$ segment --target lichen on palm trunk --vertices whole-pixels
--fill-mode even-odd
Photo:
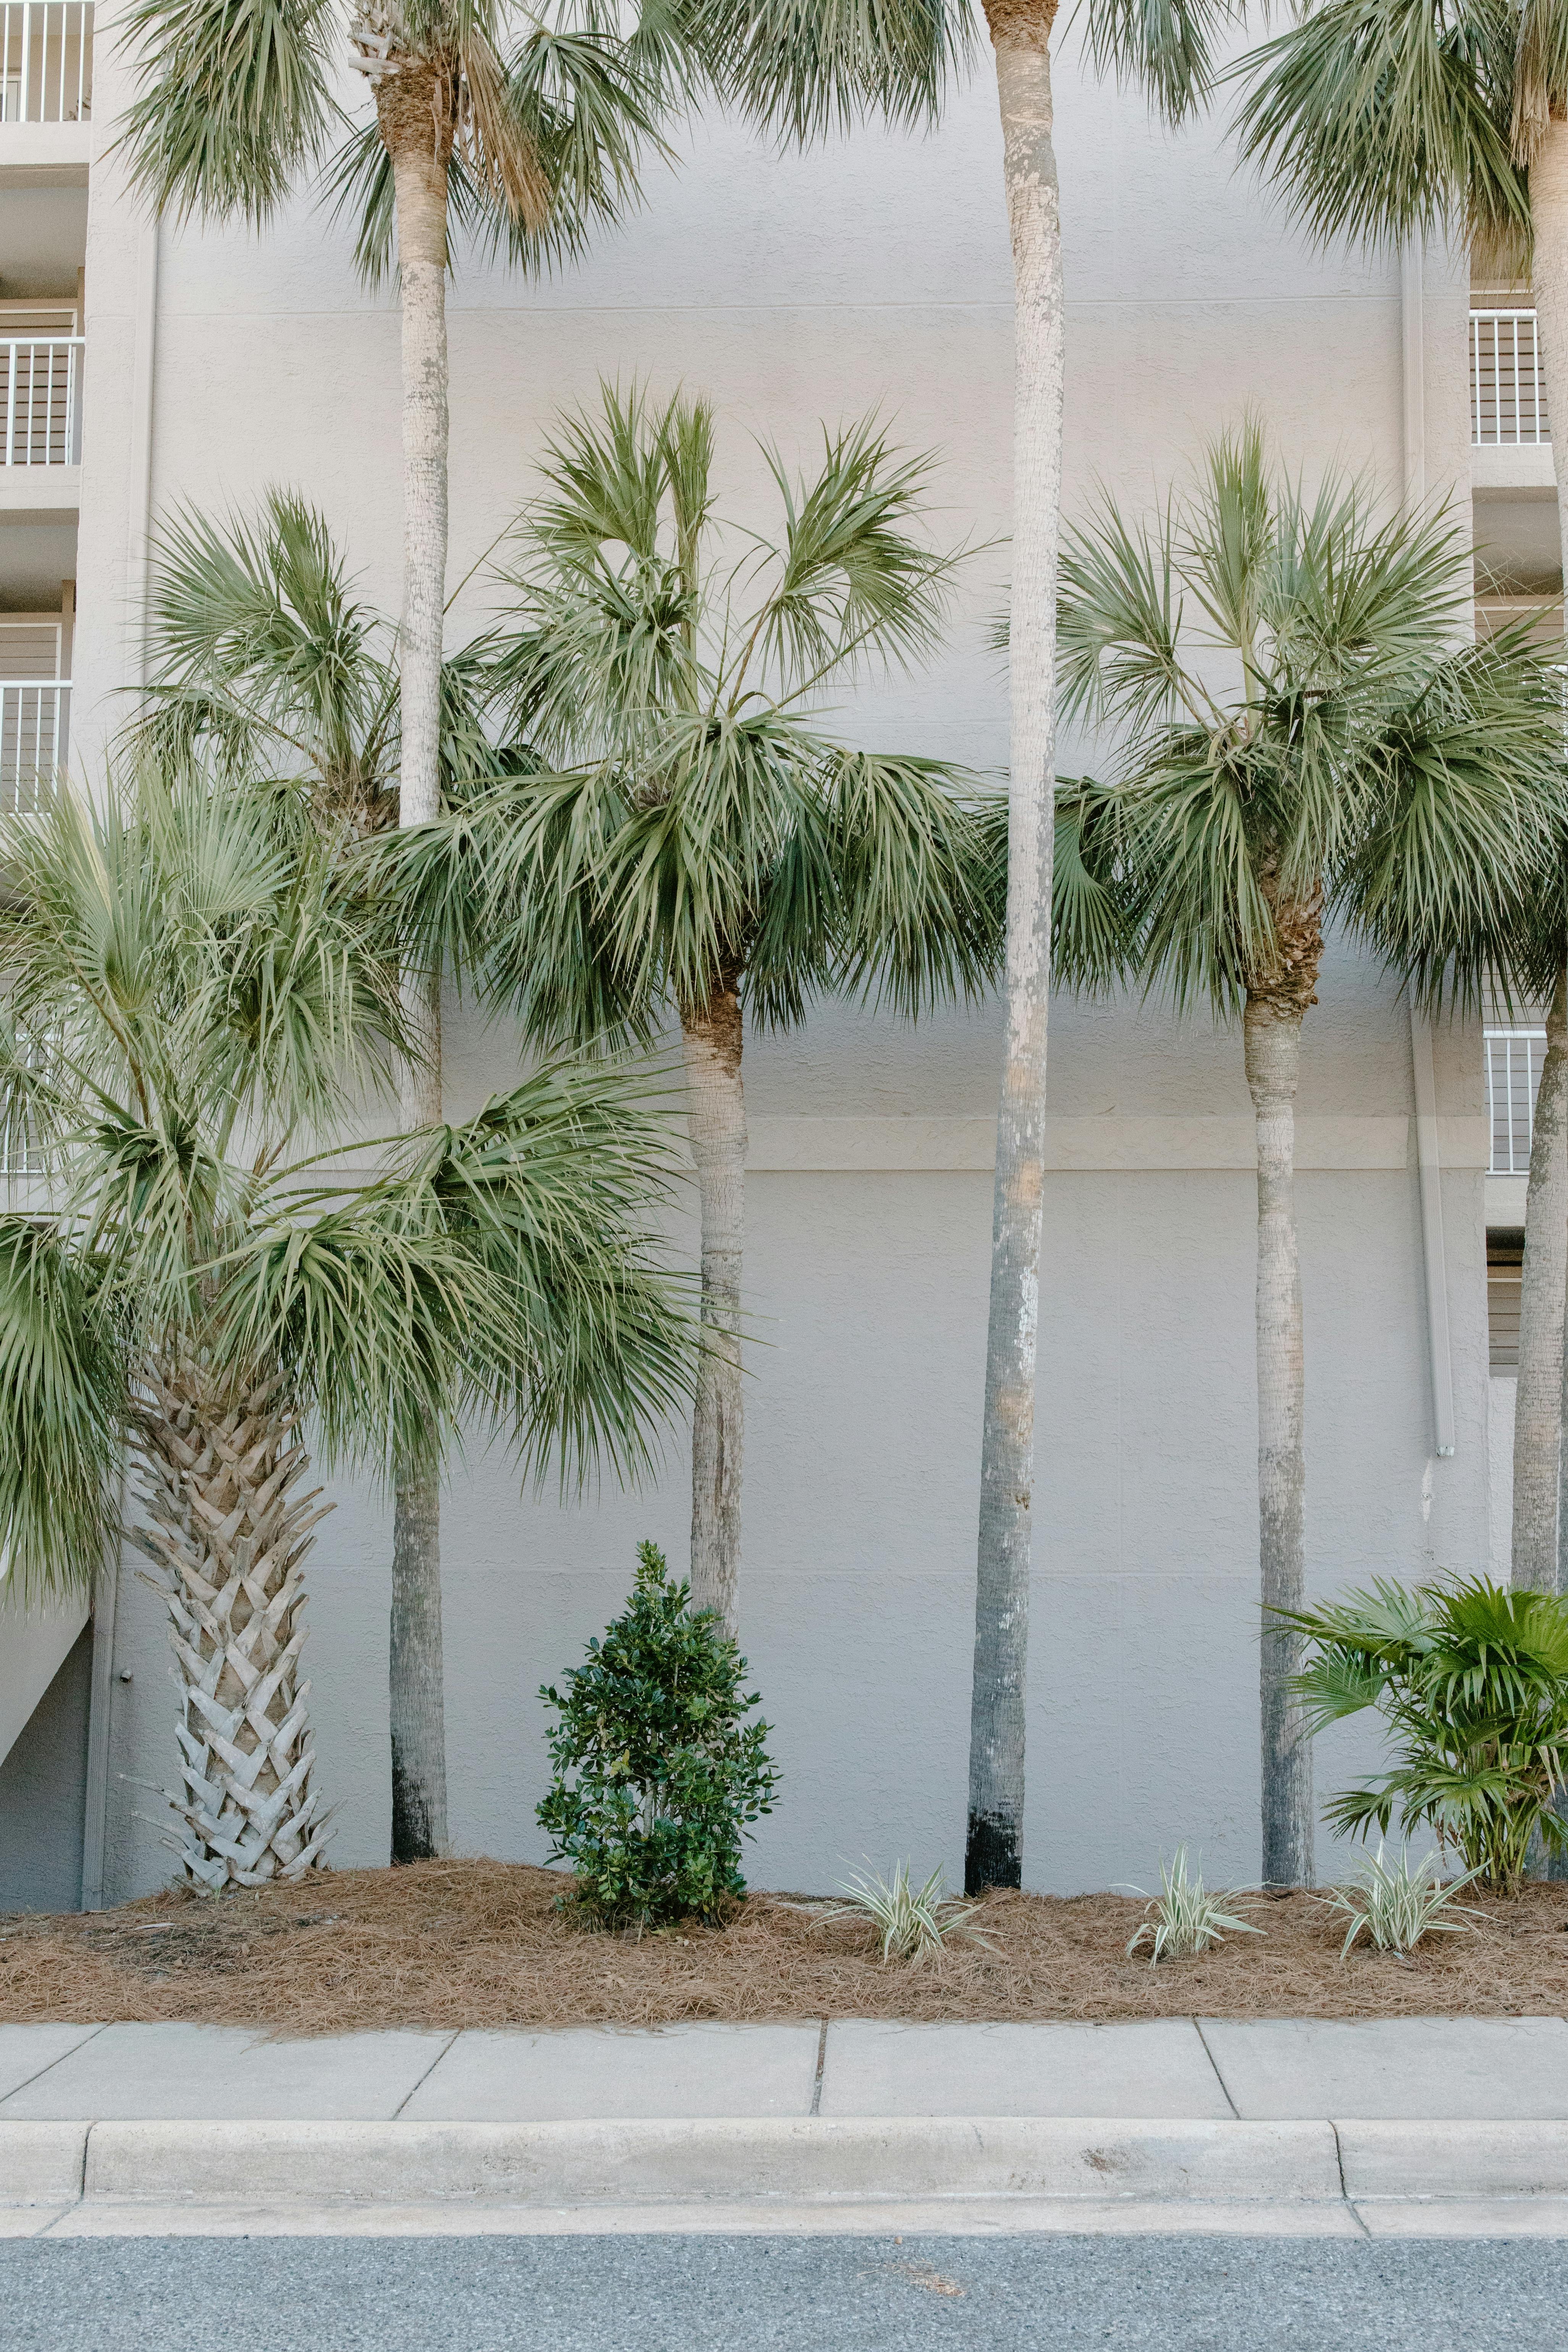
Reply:
[[[197,1357],[186,1355],[153,1365],[144,1377],[133,1433],[145,1521],[131,1529],[132,1539],[154,1566],[147,1580],[167,1601],[176,1685],[182,1788],[164,1792],[181,1827],[170,1839],[186,1880],[213,1891],[297,1878],[323,1861],[327,1815],[315,1779],[316,1759],[307,1706],[310,1685],[298,1673],[305,1637],[303,1566],[321,1517],[320,1490],[298,1491],[311,1465],[287,1396],[275,1378],[227,1382]]]

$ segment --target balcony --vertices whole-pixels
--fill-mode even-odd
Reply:
[[[37,811],[68,762],[71,685],[64,672],[70,621],[63,614],[0,618],[0,814]]]
[[[73,513],[79,501],[83,338],[69,334],[0,340],[0,516],[26,517],[38,520]]]
[[[1471,310],[1469,318],[1469,383],[1473,484],[1476,489],[1555,488],[1549,420],[1533,309],[1489,308]]]
[[[90,0],[0,0],[0,123],[84,123],[90,119],[94,8]]]
[[[0,0],[0,180],[26,184],[85,184],[90,155],[94,8],[89,0]]]

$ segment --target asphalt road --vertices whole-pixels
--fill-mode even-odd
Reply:
[[[6,2352],[1037,2352],[1134,2347],[1142,2352],[1568,2352],[1568,2245],[1539,2241],[1391,2243],[1201,2238],[790,2239],[625,2237],[437,2240],[209,2239],[24,2242],[0,2246],[0,2344]]]

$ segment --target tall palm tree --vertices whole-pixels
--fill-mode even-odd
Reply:
[[[446,279],[455,229],[533,269],[569,255],[635,198],[640,152],[658,142],[654,122],[662,88],[679,82],[679,0],[647,0],[627,38],[608,28],[597,0],[547,0],[539,8],[510,8],[505,0],[367,0],[360,7],[321,0],[136,0],[126,26],[139,48],[140,89],[120,136],[137,185],[156,206],[184,219],[268,221],[289,193],[319,170],[356,226],[356,260],[373,284],[396,265],[402,319],[404,592],[398,639],[398,809],[403,823],[425,823],[439,807],[448,436]],[[393,1580],[395,1859],[411,1860],[441,1851],[447,1840],[437,1474],[410,1464],[395,1483]],[[413,970],[405,975],[405,1021],[415,1049],[402,1069],[403,1115],[414,1126],[441,1118],[440,974]],[[369,79],[375,120],[355,132],[332,97],[333,79],[351,65]]]
[[[663,407],[605,388],[600,407],[558,422],[543,459],[542,496],[521,519],[496,641],[495,688],[517,739],[514,774],[437,824],[372,845],[430,952],[448,955],[490,1000],[514,1008],[534,1044],[648,1042],[672,1013],[679,1026],[701,1221],[701,1351],[693,1431],[692,1597],[734,1627],[740,1571],[743,1414],[742,1294],[746,1129],[742,1064],[746,1022],[789,1028],[828,992],[888,1002],[911,1018],[934,1003],[984,990],[999,961],[1002,856],[994,824],[963,775],[934,759],[848,749],[810,714],[824,695],[875,665],[914,660],[936,641],[952,563],[914,536],[929,466],[893,451],[873,423],[826,436],[819,470],[796,478],[768,451],[780,516],[774,538],[723,526],[714,470],[712,415],[703,403],[678,396]]]
[[[1293,1191],[1294,1116],[1303,1020],[1317,998],[1325,924],[1337,911],[1426,996],[1472,995],[1524,912],[1565,803],[1552,674],[1508,645],[1453,651],[1456,621],[1469,593],[1462,537],[1427,516],[1380,520],[1364,484],[1331,476],[1312,499],[1268,461],[1258,429],[1251,425],[1211,446],[1194,479],[1149,520],[1128,520],[1110,502],[1063,546],[1061,618],[1064,706],[1118,730],[1114,786],[1079,788],[1078,802],[1092,823],[1089,870],[1118,875],[1131,969],[1185,1010],[1203,1004],[1240,1022],[1258,1141],[1257,1351],[1260,1583],[1264,1613],[1260,1672],[1263,1879],[1280,1885],[1310,1885],[1314,1840],[1310,1749],[1291,1678],[1300,1669],[1300,1634],[1285,1613],[1303,1608],[1305,1466],[1302,1311]]]
[[[1021,1885],[1025,1770],[1025,1706],[1035,1466],[1034,1423],[1044,1181],[1047,1030],[1050,976],[1056,681],[1055,623],[1066,334],[1050,57],[1058,0],[982,0],[994,59],[1016,292],[1009,822],[1004,1050],[998,1129],[981,1477],[965,1889]],[[756,120],[804,143],[865,111],[912,125],[933,120],[951,80],[971,58],[977,28],[970,0],[879,0],[874,7],[843,7],[838,0],[701,0],[702,55],[717,85]],[[1215,33],[1243,14],[1242,0],[1086,0],[1080,24],[1091,64],[1141,84],[1170,123],[1186,121],[1214,85]]]
[[[1459,235],[1507,275],[1532,275],[1538,344],[1551,415],[1568,420],[1568,8],[1562,0],[1331,0],[1239,64],[1247,85],[1237,120],[1243,152],[1278,181],[1289,205],[1320,239],[1349,236],[1388,247],[1427,236]],[[1544,993],[1552,1007],[1528,1187],[1513,1475],[1512,1576],[1516,1582],[1552,1591],[1558,1581],[1558,1495],[1563,1422],[1563,1323],[1568,1263],[1568,962],[1561,962]],[[1568,430],[1552,436],[1564,577],[1568,582]]]
[[[23,1107],[48,1171],[33,1203],[0,1217],[0,1535],[15,1573],[36,1590],[86,1584],[120,1526],[120,1463],[128,1445],[142,1482],[131,1534],[167,1600],[179,1696],[174,1840],[185,1878],[212,1889],[295,1876],[321,1861],[326,1822],[302,1679],[304,1568],[318,1518],[310,1456],[385,1474],[411,1461],[437,1467],[461,1421],[490,1425],[530,1458],[642,1460],[647,1427],[683,1398],[682,1322],[655,1269],[642,1220],[666,1177],[658,1130],[623,1076],[600,1067],[546,1070],[467,1121],[385,1139],[368,1173],[336,1173],[343,1145],[363,1141],[363,1111],[405,1048],[396,944],[300,793],[142,770],[94,807],[62,793],[42,814],[0,825],[8,888],[0,913],[0,1083]]]

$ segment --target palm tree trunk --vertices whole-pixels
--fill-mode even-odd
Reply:
[[[322,1863],[327,1815],[314,1783],[315,1758],[307,1705],[310,1685],[297,1675],[305,1637],[302,1566],[323,1510],[313,1507],[321,1491],[294,1492],[310,1464],[279,1383],[262,1380],[238,1393],[221,1386],[200,1362],[184,1357],[152,1368],[134,1432],[147,1523],[131,1536],[157,1571],[146,1579],[166,1599],[179,1698],[180,1790],[164,1792],[182,1826],[171,1843],[188,1881],[212,1891],[295,1879]]]
[[[1563,1328],[1568,1273],[1568,1166],[1563,1137],[1568,1075],[1560,1048],[1554,1072],[1549,1020],[1549,1045],[1538,1100],[1527,1199],[1513,1474],[1512,1582],[1545,1590],[1568,1590],[1568,1359]],[[1568,431],[1557,420],[1568,417],[1568,121],[1557,115],[1548,120],[1530,167],[1530,194],[1534,230],[1533,276],[1538,348],[1544,380],[1556,484],[1565,629],[1568,633]],[[1548,1451],[1556,1470],[1553,1514],[1557,1527],[1549,1575],[1542,1575],[1546,1542],[1545,1514],[1540,1486]],[[1562,1377],[1554,1431],[1547,1437],[1540,1391],[1554,1356]],[[1538,1158],[1543,1124],[1554,1121],[1557,1136],[1551,1169],[1542,1160],[1542,1189],[1538,1197]],[[1527,1466],[1521,1459],[1527,1419],[1532,1459]],[[1555,1334],[1545,1328],[1552,1300],[1557,1308]]]
[[[1568,590],[1568,425],[1561,420],[1568,420],[1568,121],[1556,115],[1549,121],[1530,165],[1530,198],[1534,228],[1533,280],[1538,345],[1544,381],[1558,496],[1558,513],[1563,583]]]
[[[436,68],[425,58],[407,58],[377,85],[378,121],[393,170],[401,290],[405,567],[400,646],[400,824],[427,824],[439,811],[440,688],[447,535],[448,378],[446,310],[447,166],[451,149],[450,95]],[[392,1861],[403,1864],[443,1853],[447,1845],[438,1470],[401,1471],[395,1486],[389,1693],[393,1794]],[[406,1127],[434,1127],[442,1117],[439,972],[411,968],[405,979],[405,1010],[416,1052],[404,1076],[403,1116]]]
[[[1568,1286],[1568,972],[1560,973],[1547,1021],[1547,1044],[1536,1101],[1528,1186],[1521,1305],[1513,1461],[1511,1580],[1517,1586],[1551,1592],[1557,1583],[1558,1497],[1563,1404],[1565,1290]]]
[[[737,1627],[743,1450],[743,1400],[740,1318],[744,1234],[744,1171],[747,1139],[742,1076],[742,1020],[737,972],[722,973],[704,1006],[681,1013],[682,1038],[687,1078],[689,1139],[697,1172],[701,1225],[700,1349],[692,1440],[691,1593],[693,1608],[716,1610],[732,1635]]]
[[[1010,658],[1010,766],[1004,1065],[999,1105],[979,1512],[965,1883],[968,1892],[1021,1885],[1025,1773],[1026,1691],[1035,1446],[1034,1423],[1043,1201],[1054,785],[1054,679],[1064,363],[1063,283],[1049,52],[1056,0],[985,0],[995,58],[1015,281],[1016,354]]]
[[[1310,1746],[1289,1681],[1300,1668],[1301,1638],[1272,1613],[1302,1609],[1304,1599],[1304,1365],[1301,1289],[1293,1193],[1294,1118],[1303,1007],[1280,996],[1248,996],[1244,1023],[1246,1073],[1255,1109],[1258,1207],[1256,1303],[1260,1570],[1262,1618],[1260,1679],[1263,1882],[1275,1886],[1310,1885],[1314,1874]]]

